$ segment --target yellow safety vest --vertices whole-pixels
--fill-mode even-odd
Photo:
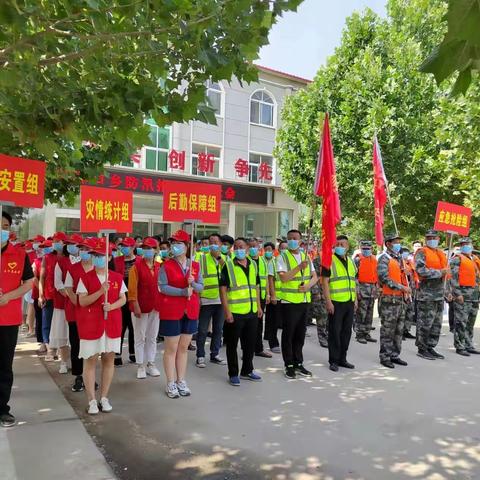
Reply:
[[[356,284],[355,280],[356,274],[356,270],[353,261],[347,256],[348,267],[348,271],[345,267],[341,260],[335,255],[332,257],[331,276],[329,282],[330,297],[332,301],[341,302],[355,301],[356,297]]]
[[[197,252],[195,252],[194,260],[199,263],[201,259],[204,254],[203,252],[199,251]]]
[[[260,285],[260,298],[264,301],[266,298],[266,293],[268,277],[268,269],[267,262],[263,256],[259,256],[258,261],[258,265]],[[248,256],[251,262],[257,263],[254,259]]]
[[[203,298],[211,299],[215,299],[219,297],[219,265],[212,256],[211,254],[203,254],[200,259],[200,270],[203,278],[204,284],[204,288],[200,295]]]
[[[276,258],[274,257],[269,260],[267,260],[267,273],[268,271],[268,267],[271,263],[272,264],[273,272],[274,283],[275,293],[275,297],[278,301],[282,299],[282,283],[278,276],[277,269]]]
[[[249,260],[248,279],[243,270],[235,260],[227,260],[226,265],[229,277],[230,285],[227,291],[228,304],[231,312],[235,314],[242,314],[257,313],[256,281],[257,275],[257,264],[253,261]]]
[[[281,288],[282,294],[282,299],[290,303],[307,303],[311,301],[311,296],[310,292],[303,293],[299,292],[299,288],[302,284],[305,285],[310,282],[312,274],[310,266],[310,260],[304,252],[301,252],[301,261],[309,261],[306,269],[297,273],[289,282],[282,282]],[[283,259],[284,260],[288,271],[293,270],[298,264],[297,260],[289,250],[287,250],[281,254]]]

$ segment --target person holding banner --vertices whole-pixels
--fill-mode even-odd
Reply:
[[[442,359],[446,358],[435,350],[439,340],[442,325],[445,291],[444,280],[449,273],[447,258],[444,252],[439,247],[440,236],[436,230],[427,230],[425,247],[419,249],[415,255],[415,269],[418,274],[420,283],[417,292],[418,309],[416,345],[418,349],[418,356],[428,360]]]
[[[160,264],[154,260],[159,243],[154,238],[148,237],[142,241],[143,258],[138,258],[134,265],[130,269],[128,283],[128,300],[130,309],[132,313],[132,319],[135,341],[135,356],[137,364],[137,379],[144,379],[149,375],[153,377],[160,377],[160,372],[155,364],[156,354],[156,341],[159,328],[158,299],[159,295],[157,281],[160,268]]]
[[[126,302],[126,296],[127,288],[120,273],[107,270],[108,260],[106,253],[107,246],[105,239],[100,239],[91,249],[93,269],[83,275],[79,282],[76,290],[79,306],[77,320],[77,324],[80,341],[79,358],[85,359],[83,376],[88,402],[87,413],[93,415],[98,414],[100,410],[104,412],[112,412],[112,407],[108,399],[108,395],[114,372],[114,358],[120,347],[122,327],[122,319],[121,308]],[[100,401],[98,404],[95,395],[95,378],[98,356],[101,356],[102,369],[101,374]],[[108,255],[112,254],[111,247]]]
[[[19,326],[22,322],[22,297],[33,287],[33,274],[29,259],[23,249],[14,247],[9,241],[9,233],[13,218],[7,213],[2,211],[1,243],[0,295],[0,426],[5,427],[10,427],[16,424],[15,418],[10,412],[9,403],[13,381],[13,360],[18,337]]]
[[[166,393],[169,398],[177,398],[192,395],[185,380],[188,356],[188,348],[193,334],[197,332],[200,307],[199,293],[203,291],[203,281],[199,264],[187,256],[189,244],[191,240],[189,233],[179,229],[171,238],[171,251],[173,258],[165,261],[161,266],[158,278],[158,286],[161,293],[159,300],[160,326],[159,334],[165,338],[164,365],[167,383],[166,388]]]
[[[455,256],[450,262],[451,274],[450,283],[453,297],[455,317],[454,342],[456,353],[462,356],[468,356],[471,354],[480,354],[479,350],[475,349],[473,342],[473,335],[474,327],[478,311],[478,305],[479,289],[478,280],[479,272],[477,259],[473,254],[473,246],[470,238],[466,237],[460,239],[460,254]]]

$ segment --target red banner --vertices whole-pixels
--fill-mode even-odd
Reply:
[[[11,202],[20,207],[35,208],[44,208],[44,203],[45,177],[46,164],[41,161],[8,156],[0,153],[0,201]]]
[[[453,232],[466,237],[469,233],[472,211],[470,208],[441,201],[438,202],[434,227],[436,230],[448,232]]]
[[[198,220],[206,223],[219,224],[221,216],[221,185],[206,183],[197,183],[163,180],[163,221],[171,221],[182,222],[186,220]]]
[[[82,232],[97,232],[100,230],[115,230],[122,233],[132,233],[133,224],[133,193],[105,188],[82,185],[80,192],[80,228]]]

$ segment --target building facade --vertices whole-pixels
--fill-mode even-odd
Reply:
[[[221,220],[219,225],[198,225],[197,230],[198,237],[216,231],[234,236],[261,236],[266,240],[273,240],[279,236],[283,236],[298,223],[298,204],[281,189],[281,179],[273,153],[277,129],[281,126],[281,110],[287,96],[306,86],[308,80],[259,66],[259,82],[241,85],[235,78],[230,82],[209,83],[207,93],[211,104],[216,110],[217,126],[195,121],[159,129],[153,120],[147,122],[150,127],[150,142],[122,166],[109,167],[105,176],[98,179],[97,185],[107,187],[134,191],[134,235],[158,235],[167,236],[181,226],[181,223],[165,222],[162,217],[163,199],[161,184],[163,179],[221,184],[222,188]],[[42,223],[45,236],[61,229],[70,233],[80,231],[79,212],[79,201],[72,209],[48,204],[42,213],[33,210],[29,215],[28,233]]]

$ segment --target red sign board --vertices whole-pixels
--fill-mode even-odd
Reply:
[[[129,192],[97,187],[82,185],[80,192],[80,216],[81,220],[80,225],[81,232],[97,232],[100,230],[116,230],[117,232],[128,233],[132,233],[133,211],[133,194]]]
[[[171,221],[182,222],[186,220],[198,220],[206,223],[219,224],[221,216],[221,196],[222,192],[221,185],[206,183],[198,183],[175,181],[163,180],[163,221]]]
[[[0,201],[13,202],[16,206],[32,208],[43,208],[44,204],[45,176],[46,164],[41,161],[8,156],[0,153]]]
[[[441,201],[438,202],[434,227],[436,230],[448,232],[454,232],[465,237],[469,234],[470,224],[472,212],[470,208]]]

